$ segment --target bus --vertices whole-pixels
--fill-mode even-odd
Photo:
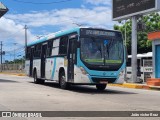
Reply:
[[[101,28],[80,27],[67,30],[61,31],[52,34],[30,43],[27,45],[25,66],[26,74],[34,78],[34,83],[44,83],[45,80],[49,80],[58,83],[62,89],[68,89],[72,85],[95,85],[98,90],[104,90],[108,83],[122,84],[124,81],[124,72],[126,64],[125,49],[121,32],[117,31],[101,29]]]
[[[137,82],[146,82],[147,77],[148,78],[151,78],[153,73],[152,60],[152,52],[147,52],[149,53],[137,54],[137,75],[138,79]],[[128,55],[127,68],[127,80],[131,79],[132,70],[131,63],[132,55]]]

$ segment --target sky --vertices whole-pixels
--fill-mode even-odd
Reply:
[[[6,55],[3,57],[3,61],[7,60],[11,60],[14,59],[14,50],[15,52],[15,58],[19,58],[23,56],[24,52],[24,26],[27,25],[28,29],[27,31],[28,41],[29,42],[36,40],[39,37],[62,30],[77,27],[77,25],[97,27],[109,29],[113,29],[113,25],[116,23],[112,21],[112,13],[111,0],[0,0],[9,10],[0,20],[0,41],[3,41],[3,50],[6,51]]]

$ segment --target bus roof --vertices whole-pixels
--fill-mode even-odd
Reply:
[[[80,28],[73,28],[73,29],[61,31],[56,32],[48,35],[42,38],[36,40],[26,45],[28,46],[32,46],[32,45],[40,43],[48,40],[54,38],[65,35],[66,34],[68,34],[74,32],[78,32]]]
[[[53,33],[50,34],[42,38],[36,40],[28,44],[27,45],[27,46],[31,46],[39,43],[44,42],[50,39],[56,38],[67,34],[75,32],[80,32],[78,31],[82,28],[88,28],[97,29],[101,29],[105,30],[105,28],[98,28],[94,27],[96,28],[92,27],[75,27],[77,28],[73,28],[68,30],[64,30]],[[111,31],[119,32],[120,31],[114,30]]]
[[[152,55],[152,52],[147,52],[149,53],[137,54],[137,58],[143,58],[148,57],[152,57],[153,53]],[[132,58],[132,55],[128,55],[128,58]]]

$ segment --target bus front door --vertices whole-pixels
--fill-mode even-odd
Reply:
[[[43,44],[45,45],[42,45],[42,49],[41,58],[41,78],[45,78],[45,70],[46,56],[47,44]]]
[[[68,75],[68,82],[74,82],[74,66],[76,59],[76,40],[74,39],[70,39],[69,41],[68,56],[68,71],[67,69]]]
[[[32,76],[33,72],[33,58],[34,48],[31,48],[30,55],[30,62],[29,75]]]

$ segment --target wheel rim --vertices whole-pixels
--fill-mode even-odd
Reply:
[[[61,77],[61,86],[64,86],[65,84],[65,76],[63,74]]]

